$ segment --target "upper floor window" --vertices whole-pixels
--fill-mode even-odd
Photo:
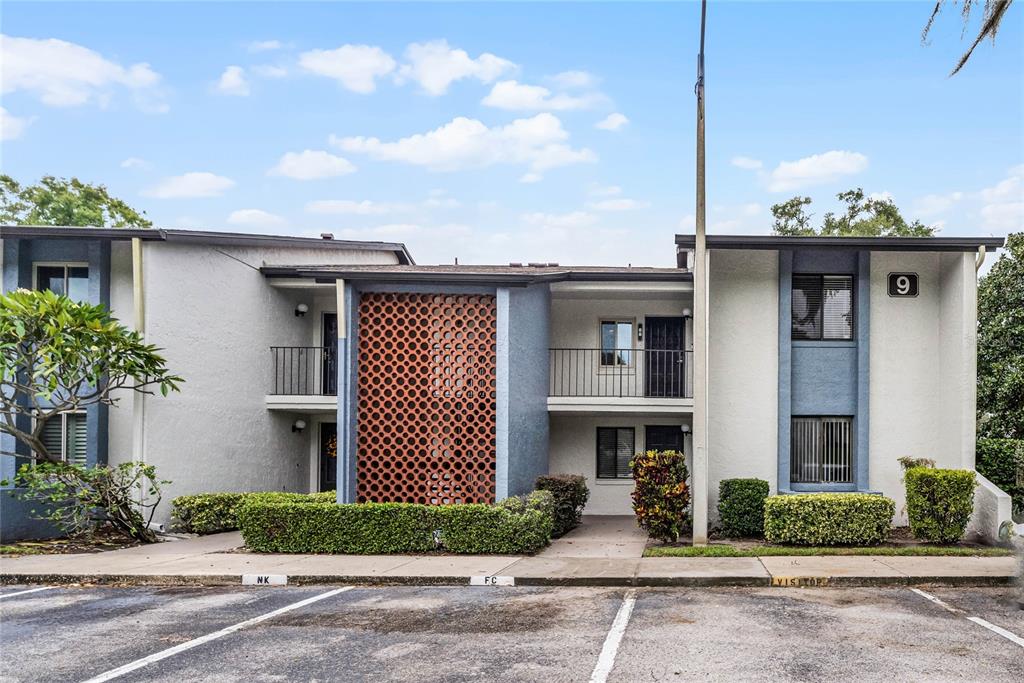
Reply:
[[[36,264],[35,269],[35,290],[49,290],[55,293],[65,295],[75,301],[84,302],[88,300],[89,288],[89,271],[87,266],[82,264]]]
[[[601,366],[628,366],[633,364],[633,320],[605,320],[600,323],[601,351]]]
[[[792,340],[853,340],[854,324],[854,314],[853,275],[792,275]]]

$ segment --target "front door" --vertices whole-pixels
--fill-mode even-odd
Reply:
[[[679,425],[647,425],[645,428],[645,450],[668,451],[684,452],[683,437],[683,433]]]
[[[338,373],[337,358],[338,341],[337,337],[338,329],[336,313],[323,313],[323,319],[321,377],[321,390],[323,395],[337,395],[337,377]]]
[[[644,360],[645,364],[645,393],[646,397],[679,398],[684,397],[685,357],[684,351],[684,317],[646,317],[645,322]]]
[[[319,461],[320,465],[319,488],[320,492],[336,490],[337,486],[337,454],[336,423],[321,423],[320,428]]]

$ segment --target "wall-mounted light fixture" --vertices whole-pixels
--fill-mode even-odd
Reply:
[[[295,309],[295,317],[302,317],[308,312],[309,308],[308,304],[303,303],[299,303]]]
[[[643,341],[644,337],[644,330],[643,323],[638,323],[637,330],[637,337],[638,341]]]
[[[683,317],[686,318],[691,318],[692,316],[692,310],[689,308],[684,308],[682,312]]]
[[[301,433],[307,426],[304,420],[299,419],[294,422],[292,426],[292,433]]]
[[[686,424],[682,424],[684,425],[681,425],[681,431],[685,434],[690,433],[691,429],[690,425]]]

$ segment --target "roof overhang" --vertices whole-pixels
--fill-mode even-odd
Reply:
[[[540,273],[493,273],[474,271],[469,266],[463,271],[434,271],[374,269],[347,269],[343,266],[336,268],[311,268],[299,266],[264,266],[260,270],[268,278],[303,278],[321,282],[332,282],[339,280],[385,284],[423,283],[453,285],[500,286],[524,287],[535,284],[573,281],[578,282],[675,282],[692,281],[692,274],[686,271],[657,273],[618,271],[611,272],[568,270]]]
[[[707,249],[783,250],[796,249],[815,249],[885,251],[912,251],[935,252],[975,251],[981,247],[992,249],[1003,247],[1004,239],[1000,237],[796,237],[768,235],[707,235],[706,240]],[[677,247],[686,249],[695,247],[695,235],[675,235]]]

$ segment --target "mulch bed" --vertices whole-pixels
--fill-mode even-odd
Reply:
[[[132,547],[140,545],[138,541],[129,538],[113,530],[104,528],[97,531],[91,535],[80,535],[44,540],[21,541],[0,545],[0,555],[5,556],[35,555],[42,554],[66,554],[95,553]]]

